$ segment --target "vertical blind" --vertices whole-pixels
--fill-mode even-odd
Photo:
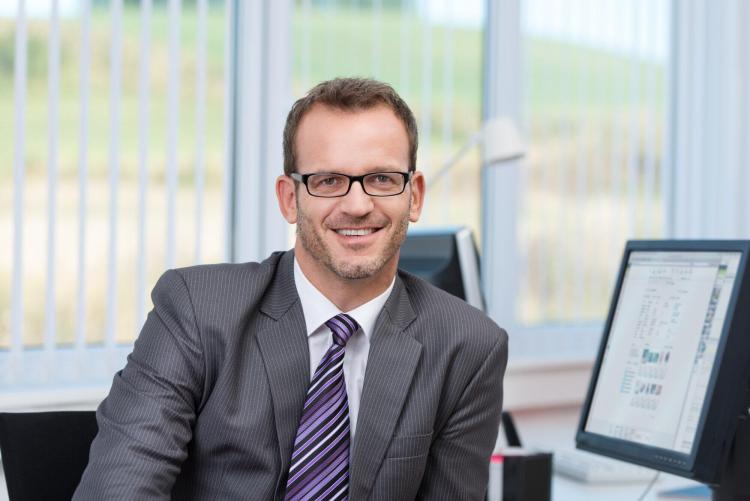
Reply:
[[[117,0],[106,3],[89,0],[37,2],[16,1],[0,9],[0,113],[7,132],[0,137],[0,235],[5,243],[0,248],[0,386],[18,388],[106,380],[120,367],[151,305],[147,295],[164,268],[223,260],[227,254],[226,218],[227,62],[226,52],[230,46],[226,3],[206,0],[133,3]]]
[[[750,35],[746,27],[750,14],[750,3],[742,0],[728,0],[715,5],[706,1],[692,0],[676,3],[674,17],[676,26],[674,38],[679,50],[675,50],[674,75],[674,120],[670,136],[673,144],[675,171],[672,222],[676,236],[682,238],[750,238],[750,197],[746,196],[750,188],[750,101]]]
[[[519,323],[529,326],[572,324],[601,321],[605,315],[616,270],[627,238],[660,238],[667,235],[666,215],[668,162],[665,141],[668,113],[667,89],[670,52],[670,2],[666,0],[522,0],[524,128],[530,146],[522,168],[522,202],[519,215],[519,243],[521,260],[521,294],[516,306]]]

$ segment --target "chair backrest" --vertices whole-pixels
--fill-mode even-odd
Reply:
[[[10,500],[16,501],[57,500],[70,500],[88,462],[90,445],[98,430],[94,411],[61,411],[57,412],[18,413],[0,413],[0,449],[7,487]]]

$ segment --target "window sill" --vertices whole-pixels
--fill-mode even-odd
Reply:
[[[524,359],[510,362],[506,371],[504,382],[504,410],[513,411],[557,407],[580,405],[584,400],[589,384],[593,362],[590,358],[572,358],[555,360],[533,359]]]
[[[85,387],[37,389],[31,390],[4,391],[0,398],[0,408],[4,412],[22,412],[64,410],[94,410],[109,392],[110,384]]]
[[[504,410],[521,410],[578,405],[582,403],[587,390],[593,364],[592,358],[583,357],[558,359],[535,359],[525,357],[509,361],[504,380]],[[63,388],[59,387],[10,390],[6,389],[0,393],[0,410],[18,412],[24,411],[95,409],[107,394],[111,385],[111,379],[100,384],[80,385],[72,385]]]

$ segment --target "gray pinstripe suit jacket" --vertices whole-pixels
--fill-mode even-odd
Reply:
[[[303,315],[293,278],[293,252],[272,254],[264,263],[210,265],[167,271],[151,293],[154,305],[124,369],[115,376],[110,393],[96,412],[100,429],[91,447],[90,460],[74,498],[78,500],[143,499],[270,500],[282,497],[296,430],[309,382],[309,354]],[[350,500],[392,500],[431,499],[481,500],[488,478],[488,460],[497,435],[502,401],[502,381],[507,359],[507,335],[486,316],[461,301],[408,274],[399,272],[392,292],[378,318],[372,338],[350,467]]]

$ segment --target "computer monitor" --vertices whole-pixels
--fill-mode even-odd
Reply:
[[[737,489],[750,489],[750,437],[747,433],[750,369],[750,241],[629,241],[626,246],[576,437],[577,446],[582,449],[697,480],[714,487],[714,499],[745,499],[736,496]]]
[[[466,301],[477,308],[484,310],[484,302],[481,290],[478,252],[471,231],[468,227],[442,227],[440,228],[428,228],[410,229],[400,251],[399,267]]]

